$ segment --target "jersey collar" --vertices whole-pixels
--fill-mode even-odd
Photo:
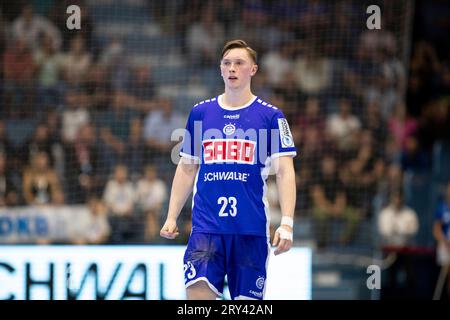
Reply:
[[[232,108],[224,106],[222,102],[223,96],[223,94],[222,94],[218,96],[217,101],[219,106],[223,109],[230,111],[234,111],[243,109],[249,107],[257,98],[257,96],[254,96],[249,102],[244,105],[238,107]]]

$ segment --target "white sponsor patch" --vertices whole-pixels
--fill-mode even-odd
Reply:
[[[294,143],[292,135],[287,121],[285,118],[279,118],[278,120],[278,124],[280,133],[280,137],[281,143],[283,148],[289,147],[293,147]]]

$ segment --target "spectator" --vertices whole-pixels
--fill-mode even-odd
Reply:
[[[399,102],[400,98],[399,93],[393,88],[389,85],[388,80],[384,74],[380,71],[379,73],[373,75],[369,80],[368,85],[363,88],[363,98],[367,105],[375,100],[380,105],[380,109],[381,113],[383,119],[387,120],[392,115],[395,105]]]
[[[313,214],[315,222],[316,239],[320,248],[326,247],[332,240],[332,224],[335,219],[343,220],[345,224],[344,228],[338,237],[341,244],[348,244],[354,235],[355,230],[360,220],[359,212],[347,204],[347,196],[343,185],[338,176],[336,168],[336,163],[333,157],[329,156],[325,156],[322,161],[318,180],[313,186],[311,192],[311,196],[313,204]]]
[[[133,75],[133,77],[130,82],[127,89],[127,94],[131,95],[139,109],[143,111],[147,111],[151,109],[154,105],[155,93],[155,86],[152,80],[151,75],[151,71],[150,67],[146,65],[142,65],[135,68]]]
[[[235,20],[228,30],[227,37],[233,39],[240,39],[245,33],[245,41],[251,44],[252,48],[259,52],[263,52],[268,49],[270,50],[279,46],[281,42],[286,40],[289,37],[279,29],[270,19],[271,8],[268,2],[263,1],[245,0],[240,4],[242,8],[239,19]]]
[[[328,59],[320,56],[311,49],[303,56],[298,56],[294,65],[294,72],[297,85],[300,90],[304,93],[310,95],[323,93],[330,85],[332,72],[332,62]]]
[[[145,166],[144,176],[137,182],[137,191],[138,205],[145,218],[145,240],[150,242],[154,241],[159,234],[160,216],[162,207],[167,198],[168,194],[167,187],[164,181],[158,178],[156,167],[152,165]]]
[[[68,144],[73,143],[78,135],[80,129],[88,123],[90,119],[90,115],[88,111],[88,107],[89,99],[88,95],[78,90],[71,89],[66,92],[65,97],[65,107],[62,113],[62,136],[64,143]]]
[[[403,150],[406,146],[406,141],[409,137],[414,136],[418,128],[418,123],[414,118],[410,117],[406,114],[406,108],[403,103],[399,102],[396,107],[395,112],[389,119],[388,123],[391,136],[394,138],[397,148]]]
[[[49,165],[49,161],[48,154],[44,152],[37,152],[33,154],[30,162],[30,166],[24,171],[23,180],[23,193],[25,201],[28,205],[59,205],[64,203],[64,198],[58,177],[53,169]]]
[[[355,51],[352,59],[348,61],[346,66],[342,74],[344,85],[343,90],[350,92],[359,98],[363,98],[365,90],[367,89],[367,84],[373,79],[374,75],[381,72],[381,66],[374,61],[370,59],[369,54],[361,47],[353,48],[354,52]],[[364,101],[370,103],[376,100]]]
[[[49,128],[44,122],[40,122],[36,127],[32,137],[24,144],[22,152],[20,152],[22,156],[22,162],[25,164],[29,163],[33,157],[37,153],[42,152],[46,153],[48,158],[50,162],[50,166],[54,166],[53,149],[52,151],[53,144],[50,136],[49,135]]]
[[[447,272],[450,265],[450,182],[448,182],[446,188],[445,198],[439,204],[437,209],[435,213],[435,218],[433,228],[433,233],[434,237],[437,242],[437,263],[443,268],[447,268]],[[447,298],[450,299],[450,278],[447,274]]]
[[[375,163],[380,156],[381,152],[374,147],[375,143],[375,139],[371,131],[367,129],[360,130],[359,139],[359,149],[357,153],[357,158],[362,161],[362,167],[363,171],[369,171],[373,168]]]
[[[321,111],[320,102],[318,98],[314,97],[308,97],[305,103],[305,109],[304,114],[299,116],[295,121],[295,123],[300,130],[295,130],[302,136],[304,136],[307,130],[312,127],[318,130],[319,138],[323,140],[323,133],[325,130],[325,122],[322,115]]]
[[[35,14],[32,4],[27,4],[23,6],[20,16],[12,23],[12,34],[14,39],[23,39],[25,42],[27,47],[34,51],[39,47],[39,37],[41,34],[45,34],[51,37],[56,49],[59,50],[61,47],[61,34],[54,24],[46,18]]]
[[[102,142],[101,146],[102,162],[108,170],[116,165],[118,161],[122,160],[124,158],[126,149],[126,144],[128,141],[132,123],[132,120],[136,118],[137,114],[127,106],[127,97],[123,92],[117,91],[114,95],[112,103],[112,110],[109,110],[99,113],[97,117],[97,126],[100,130],[100,137]],[[164,123],[160,123],[159,126],[164,126]]]
[[[320,130],[316,127],[309,127],[304,131],[304,135],[300,139],[301,150],[303,151],[303,157],[299,161],[301,162],[300,166],[306,166],[315,172],[319,169],[320,160],[321,160],[326,149],[329,152],[333,150],[333,147],[328,144],[321,136]]]
[[[129,137],[124,154],[124,161],[130,172],[130,176],[133,181],[140,176],[145,162],[150,157],[148,148],[145,143],[142,133],[142,121],[136,117],[135,119],[131,120],[131,125]]]
[[[292,57],[293,55],[293,46],[287,42],[282,44],[278,50],[270,51],[263,56],[261,60],[261,66],[264,71],[269,75],[268,80],[270,85],[276,88],[281,86],[283,78],[293,69],[294,62]]]
[[[356,40],[355,35],[360,32],[358,25],[353,17],[358,11],[356,3],[352,2],[337,2],[334,11],[330,15],[331,22],[329,22],[333,27],[326,28],[326,35],[324,41],[325,52],[330,55],[339,59],[347,59],[352,56],[352,51],[355,47]],[[339,42],[335,40],[339,38]]]
[[[73,37],[70,43],[70,49],[68,53],[64,55],[62,64],[62,68],[64,79],[69,85],[74,86],[82,85],[86,80],[86,76],[90,67],[92,62],[91,54],[86,51],[85,44],[85,39],[81,35]]]
[[[126,91],[130,85],[129,83],[131,75],[131,68],[130,63],[127,59],[125,49],[122,41],[115,37],[113,37],[110,42],[100,53],[98,60],[98,64],[108,69],[109,78],[107,82],[109,87],[114,91]]]
[[[81,127],[78,135],[73,143],[66,146],[66,162],[65,169],[69,203],[86,203],[89,195],[95,194],[99,194],[99,189],[102,184],[101,175],[102,171],[99,162],[99,150],[96,144],[95,129],[92,125],[88,123]]]
[[[61,119],[61,115],[55,108],[51,108],[47,110],[43,116],[44,117],[44,121],[47,126],[49,135],[52,142],[53,143],[61,144],[62,142],[61,134],[62,126]]]
[[[354,149],[356,142],[357,134],[360,130],[361,124],[360,120],[355,116],[351,114],[351,105],[349,100],[345,99],[341,99],[339,103],[339,113],[332,114],[327,120],[326,129],[327,132],[331,138],[336,144],[341,151],[346,151]]]
[[[364,216],[368,213],[370,204],[370,197],[369,199],[371,182],[369,175],[364,170],[365,161],[360,158],[354,158],[344,164],[339,176],[346,194],[346,201],[347,205],[357,212],[357,216]]]
[[[36,68],[33,60],[33,56],[23,40],[17,38],[6,51],[3,57],[4,90],[5,100],[11,110],[11,113],[16,114],[17,110],[24,115],[30,115],[33,106],[34,96],[34,85],[33,78]]]
[[[107,67],[105,65],[97,64],[92,64],[89,70],[86,81],[84,87],[85,92],[88,94],[92,110],[95,111],[105,111],[110,104],[110,98],[112,95],[111,83],[108,80],[108,75],[109,75]]]
[[[304,96],[302,92],[298,89],[295,80],[295,75],[292,71],[288,72],[282,80],[281,85],[280,87],[274,88],[274,92],[282,97],[284,101],[288,102],[291,101],[294,103],[299,103],[299,102],[304,100]]]
[[[391,45],[387,45],[384,49],[381,50],[381,61],[383,73],[385,78],[387,82],[387,86],[396,93],[398,98],[404,94],[406,87],[406,73],[404,64],[401,60],[397,58],[397,47],[395,41]]]
[[[136,192],[132,184],[128,178],[128,170],[126,166],[119,164],[114,169],[113,175],[106,185],[103,196],[103,199],[108,209],[109,220],[112,232],[111,237],[111,241],[115,243],[121,243],[131,241],[138,235],[138,226],[134,210],[135,208]]]
[[[405,246],[412,245],[414,238],[417,233],[419,226],[417,214],[414,210],[408,207],[404,203],[403,195],[400,191],[392,194],[391,198],[391,202],[387,207],[383,208],[378,217],[378,231],[381,237],[381,240],[384,245],[391,246]]]
[[[377,186],[377,190],[375,200],[375,206],[380,210],[384,207],[388,205],[390,200],[390,195],[398,193],[402,186],[403,180],[403,173],[399,164],[392,163],[383,168],[377,168],[381,173],[380,175],[382,178],[378,180]]]
[[[0,119],[0,154],[3,154],[6,158],[14,156],[14,148],[13,146],[8,139],[6,135],[5,121],[2,119]]]
[[[430,157],[426,151],[422,149],[416,137],[415,136],[411,136],[406,139],[404,152],[402,150],[401,157],[401,167],[403,171],[410,171],[418,173],[423,172],[430,168],[431,164],[431,160]]]
[[[390,39],[394,42],[378,49],[374,54],[377,66],[379,66],[379,71],[372,75],[364,89],[364,97],[369,104],[372,101],[376,101],[380,104],[381,110],[381,114],[384,119],[388,119],[392,114],[396,105],[400,102],[401,98],[404,93],[406,80],[405,71],[403,65],[395,56],[396,47],[395,46],[395,39]],[[389,31],[384,34],[389,34],[393,36]]]
[[[370,131],[372,137],[377,137],[373,141],[374,150],[383,150],[386,142],[387,135],[387,131],[385,121],[381,116],[380,107],[379,103],[375,100],[369,103],[365,109],[365,113],[362,116],[362,127]],[[380,155],[384,152],[380,151]]]
[[[54,109],[50,107],[43,116],[46,125],[48,130],[48,134],[51,147],[51,151],[52,163],[55,170],[61,182],[65,184],[65,162],[65,157],[64,148],[61,136],[61,114]]]
[[[88,205],[90,213],[90,219],[89,228],[86,232],[86,237],[85,242],[88,244],[103,244],[107,242],[109,238],[111,232],[110,227],[107,216],[108,210],[104,203],[97,197],[94,196],[89,198]]]
[[[423,84],[423,88],[428,94],[429,97],[431,94],[430,90],[435,76],[439,71],[441,67],[439,59],[435,49],[432,44],[424,40],[420,40],[422,41],[417,41],[414,46],[410,64],[410,72],[417,75],[424,80]]]
[[[21,190],[22,170],[22,161],[21,157],[20,152],[9,140],[7,136],[6,124],[4,120],[0,119],[0,152],[5,158],[6,162],[5,166],[6,166],[9,177],[16,189]]]
[[[187,32],[186,41],[189,51],[190,60],[195,64],[206,64],[210,65],[217,64],[217,56],[223,42],[223,29],[221,25],[216,22],[213,6],[209,5],[204,8],[199,21],[192,23]]]
[[[420,138],[420,144],[429,152],[432,148],[434,143],[439,140],[450,140],[450,105],[446,98],[437,98],[428,102],[423,108],[423,112],[421,118],[421,123],[419,128],[418,135]]]
[[[185,117],[179,113],[173,110],[172,102],[169,100],[162,100],[159,109],[153,110],[149,112],[145,119],[143,133],[147,145],[150,149],[150,153],[167,159],[174,144],[171,140],[172,133],[175,129],[184,128]]]
[[[57,105],[59,102],[59,96],[61,93],[60,79],[63,56],[56,48],[51,37],[44,33],[40,39],[41,45],[34,53],[34,62],[37,68],[37,77],[36,82],[39,87],[41,99],[41,103],[45,105]]]
[[[360,35],[360,41],[359,46],[367,55],[372,60],[378,60],[382,52],[395,52],[396,44],[396,40],[394,35],[390,30],[383,29],[378,33],[374,33],[369,30],[364,31]]]
[[[376,148],[376,142],[369,130],[365,130],[361,132],[360,143],[360,148],[356,156],[356,160],[361,164],[355,167],[360,169],[361,180],[362,188],[361,192],[363,209],[363,213],[367,215],[369,219],[374,211],[372,199],[374,194],[376,194],[378,186],[384,177],[385,171],[385,162],[382,156],[382,151]],[[392,190],[388,191],[392,193]]]
[[[408,92],[407,105],[411,114],[415,116],[427,116],[426,114],[422,114],[424,110],[422,109],[426,106],[429,99],[434,97],[436,93],[435,82],[436,84],[436,76],[442,68],[435,49],[431,43],[421,40],[414,44],[412,55],[410,62],[410,75],[408,83]]]
[[[4,154],[0,152],[0,207],[9,206],[13,206],[19,204],[19,196],[11,176],[11,172],[8,171],[6,158]]]

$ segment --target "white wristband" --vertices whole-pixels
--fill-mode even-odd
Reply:
[[[291,227],[292,229],[293,227],[293,218],[292,218],[288,216],[282,216],[281,222],[280,225],[286,225]]]

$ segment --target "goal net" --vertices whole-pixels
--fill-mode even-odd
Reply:
[[[388,1],[273,1],[267,0],[189,1],[177,0],[155,1],[133,0],[37,1],[0,3],[0,161],[0,215],[4,237],[1,241],[11,243],[33,242],[106,243],[161,243],[159,229],[165,217],[172,178],[176,167],[171,159],[178,141],[171,141],[171,133],[178,128],[184,128],[189,111],[195,103],[221,94],[224,90],[219,68],[219,54],[224,42],[233,39],[243,39],[258,52],[259,70],[252,83],[254,94],[282,109],[291,127],[298,150],[295,160],[297,187],[295,241],[309,241],[321,247],[336,246],[373,246],[376,233],[374,217],[400,187],[401,172],[396,162],[404,141],[398,141],[391,136],[390,119],[403,116],[413,4],[408,0]],[[268,192],[274,228],[279,221],[280,212],[274,179],[269,177]],[[368,30],[367,21],[372,14],[367,8],[375,3],[380,9],[381,29]],[[34,218],[28,221],[29,235],[22,234],[14,222],[16,211]],[[182,243],[189,234],[189,202],[180,218]],[[40,210],[45,228],[32,215]],[[44,229],[51,228],[53,236],[46,240]],[[81,29],[68,29],[76,25],[78,17]],[[66,10],[74,4],[78,9]]]

